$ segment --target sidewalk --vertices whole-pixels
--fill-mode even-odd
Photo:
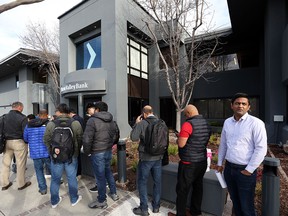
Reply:
[[[118,189],[117,192],[120,198],[119,200],[115,202],[109,197],[107,199],[108,205],[108,209],[90,209],[87,205],[95,199],[96,201],[97,193],[90,193],[89,188],[93,187],[95,183],[94,178],[87,176],[82,176],[79,182],[79,193],[83,198],[76,206],[72,207],[69,198],[68,189],[64,182],[60,187],[60,195],[63,199],[57,208],[53,209],[51,208],[49,191],[50,179],[47,180],[48,188],[48,192],[46,195],[42,195],[38,192],[38,188],[32,160],[28,158],[27,163],[26,180],[32,182],[32,185],[22,191],[17,190],[17,185],[15,179],[17,175],[13,173],[10,179],[12,180],[13,184],[8,190],[0,192],[0,216],[4,215],[7,216],[42,215],[68,216],[77,215],[92,215],[129,216],[133,216],[132,209],[140,204],[137,192],[131,192]],[[151,216],[164,216],[170,211],[175,212],[175,205],[169,202],[161,201],[160,213],[152,213],[151,203],[149,207],[149,212]],[[228,201],[224,210],[223,216],[231,216],[231,201]],[[2,153],[0,156],[0,171],[2,164]],[[202,214],[207,216],[210,214]]]

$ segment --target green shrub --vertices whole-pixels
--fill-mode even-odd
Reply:
[[[178,145],[172,144],[170,144],[168,148],[168,155],[177,155],[178,153]]]
[[[117,164],[117,155],[113,155],[111,161],[111,166],[116,166]]]
[[[132,171],[135,172],[136,172],[138,164],[138,159],[134,159],[131,164],[132,164]]]

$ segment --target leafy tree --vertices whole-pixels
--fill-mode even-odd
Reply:
[[[14,0],[16,1],[12,1],[8,3],[0,5],[0,14],[4,12],[14,8],[18,6],[23,5],[37,3],[44,1],[45,0]]]
[[[205,13],[204,13],[209,6],[205,0],[140,0],[139,3],[152,15],[156,22],[151,22],[151,19],[143,20],[152,36],[152,40],[159,54],[160,60],[160,66],[159,77],[165,77],[170,92],[176,108],[176,129],[180,130],[181,113],[184,109],[191,99],[195,82],[198,79],[205,74],[210,63],[210,59],[216,48],[217,44],[216,38],[212,40],[214,44],[203,45],[204,38],[196,34],[203,23]],[[186,38],[189,38],[189,43],[184,43]],[[207,37],[207,31],[205,37]]]
[[[44,23],[34,23],[30,22],[30,23],[26,25],[26,33],[22,36],[20,36],[21,41],[24,46],[31,49],[31,58],[23,60],[25,64],[33,64],[38,65],[39,71],[48,75],[48,83],[47,90],[50,96],[51,101],[56,107],[60,100],[60,83],[59,60],[59,31],[58,27],[50,31]]]

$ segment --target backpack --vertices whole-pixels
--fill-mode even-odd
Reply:
[[[55,127],[53,131],[51,144],[52,146],[52,157],[54,160],[54,162],[59,162],[57,163],[66,162],[72,162],[72,157],[74,153],[73,130],[72,132],[71,125],[74,120],[72,117],[71,119],[67,120],[63,120],[57,119],[53,121],[55,123]],[[57,149],[61,150],[58,154]]]
[[[162,155],[167,151],[169,142],[169,132],[168,127],[167,127],[165,122],[161,119],[145,119],[149,124],[146,129],[145,132],[144,144],[145,148],[145,152],[150,154],[154,156],[158,155]]]
[[[118,144],[120,137],[120,131],[117,123],[116,122],[115,120],[114,123],[116,128],[116,132],[113,138],[113,144]]]
[[[0,154],[4,152],[5,148],[6,140],[5,141],[4,130],[4,124],[5,114],[1,116],[0,119]]]

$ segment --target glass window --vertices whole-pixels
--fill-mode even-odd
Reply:
[[[140,77],[140,71],[132,69],[131,70],[131,74],[136,76]]]
[[[97,68],[101,67],[101,35],[81,43],[77,45],[76,52],[77,52],[76,57],[76,68],[77,70],[84,69]]]
[[[140,70],[140,52],[137,50],[131,47],[130,52],[131,64],[130,66],[139,70]]]
[[[147,48],[146,48],[139,43],[130,38],[128,39],[127,40],[127,73],[135,76],[140,77],[144,79],[148,79],[148,52]]]
[[[142,53],[141,58],[142,62],[141,60],[142,66],[142,71],[147,72],[148,72],[148,67],[147,63],[148,65],[147,55],[145,54],[143,54]]]
[[[194,103],[195,105],[198,109],[200,114],[202,114],[205,118],[210,119],[225,119],[232,116],[233,115],[233,111],[231,109],[231,100],[227,98],[223,99],[211,99],[195,100]],[[257,98],[250,98],[251,111],[248,113],[254,116],[259,117],[259,99]]]

